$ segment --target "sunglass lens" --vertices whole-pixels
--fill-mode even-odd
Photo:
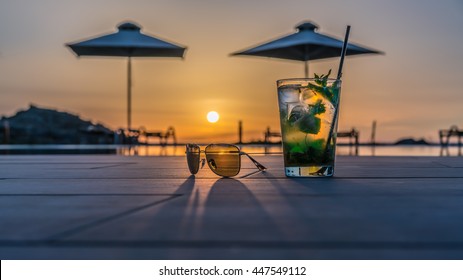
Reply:
[[[234,176],[238,174],[240,170],[240,155],[239,150],[236,146],[232,145],[222,144],[212,144],[207,146],[205,150],[207,163],[212,171],[218,175],[226,177],[230,177]]]
[[[195,174],[198,172],[200,163],[200,148],[198,145],[194,144],[187,144],[186,147],[186,154],[188,166],[191,173],[191,174]]]

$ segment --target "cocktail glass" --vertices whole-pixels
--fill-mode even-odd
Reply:
[[[277,81],[283,151],[284,155],[285,175],[291,177],[323,177],[332,176],[334,172],[337,121],[339,110],[339,102],[341,82],[339,79],[329,79],[328,74],[306,79],[286,79]]]

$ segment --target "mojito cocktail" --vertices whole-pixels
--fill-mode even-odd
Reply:
[[[289,79],[277,81],[281,128],[284,157],[285,171],[286,176],[296,177],[303,176],[332,176],[334,171],[335,152],[337,125],[341,81],[336,79],[328,79],[329,73],[327,75],[315,76],[315,78],[305,79]]]

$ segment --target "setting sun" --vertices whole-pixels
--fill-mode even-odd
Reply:
[[[210,123],[214,123],[218,121],[219,119],[219,115],[218,113],[214,111],[210,111],[207,115],[207,119]]]

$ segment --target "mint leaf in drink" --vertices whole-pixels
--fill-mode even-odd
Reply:
[[[321,124],[321,119],[312,114],[308,113],[302,117],[298,123],[298,127],[300,131],[309,134],[318,134],[320,130]]]
[[[339,88],[338,83],[337,81],[333,83],[333,84],[329,89],[329,90],[331,97],[330,102],[334,105],[338,103],[339,93]]]
[[[323,100],[317,100],[315,104],[313,105],[309,105],[309,109],[312,114],[315,115],[321,114],[326,112],[326,108],[322,101]]]
[[[324,74],[320,75],[320,76],[314,73],[315,80],[316,81],[314,82],[323,87],[326,87],[327,85],[327,81],[331,73],[331,68],[325,76]]]
[[[292,147],[289,152],[292,153],[301,153],[301,154],[305,152],[300,145],[296,145]]]
[[[308,85],[309,89],[313,91],[315,94],[319,94],[320,95],[324,98],[328,100],[329,102],[333,103],[334,99],[333,91],[332,93],[329,88],[325,86],[322,86],[309,83]]]
[[[330,86],[328,86],[328,80],[331,73],[331,68],[325,76],[324,74],[320,75],[314,74],[315,78],[314,83],[310,83],[308,84],[308,88],[313,92],[320,95],[331,103],[336,104],[338,100],[339,90],[339,88],[337,82],[334,83]]]

